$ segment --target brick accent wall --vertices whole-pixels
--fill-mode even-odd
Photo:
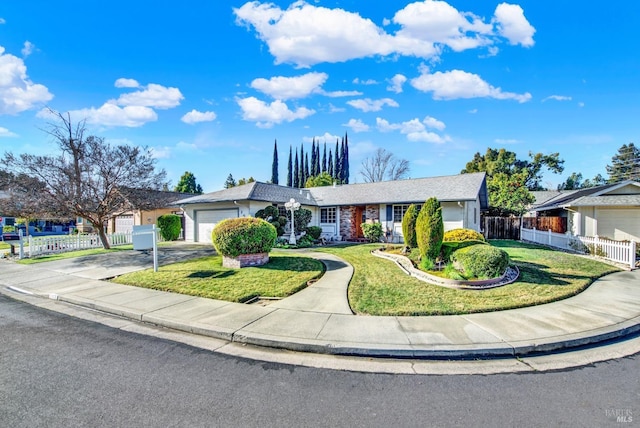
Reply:
[[[260,266],[264,265],[269,262],[269,257],[268,253],[259,253],[257,254],[248,254],[240,255],[237,257],[231,257],[223,256],[223,267],[232,268],[238,268],[254,266]]]
[[[365,216],[366,220],[380,220],[380,206],[378,205],[367,205],[366,207]]]
[[[343,240],[351,239],[357,235],[355,229],[355,225],[353,221],[353,217],[355,216],[356,210],[355,206],[340,207],[340,234]]]

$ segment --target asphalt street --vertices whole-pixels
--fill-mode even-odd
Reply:
[[[170,341],[120,330],[43,309],[0,296],[0,425],[14,427],[118,427],[277,426],[334,427],[517,426],[521,427],[588,426],[620,426],[623,416],[628,426],[640,421],[640,357],[636,355],[570,370],[539,373],[447,376],[427,375],[400,375],[348,372],[255,361],[219,354]]]

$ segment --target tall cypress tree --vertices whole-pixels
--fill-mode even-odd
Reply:
[[[305,154],[304,176],[304,180],[302,183],[301,187],[305,187],[306,182],[309,177],[310,177],[309,158],[308,154]]]
[[[272,165],[272,172],[271,183],[275,184],[279,184],[278,158],[277,147],[277,140],[274,140],[274,147]]]
[[[340,169],[339,148],[339,140],[336,140],[336,145],[334,153],[334,159],[333,176],[336,181],[340,184]]]
[[[292,166],[292,148],[290,144],[290,150],[288,160],[287,179],[287,183],[285,184],[289,187],[292,187],[293,183]]]
[[[316,149],[315,138],[313,138],[312,143],[311,154],[310,175],[310,176],[314,176],[318,175],[318,173],[316,169]]]
[[[329,159],[328,163],[328,167],[327,171],[330,176],[334,179],[334,169],[333,165],[334,165],[333,161],[333,157],[331,149],[330,148],[328,159]]]
[[[321,164],[320,159],[321,161],[320,155],[319,142],[317,142],[315,150],[316,150],[315,161],[315,165],[314,169],[316,170],[316,175],[319,175],[321,172]]]
[[[322,161],[321,172],[327,172],[327,157],[326,142],[325,140],[324,144]]]
[[[343,183],[345,184],[349,184],[349,161],[348,142],[348,138],[347,133],[345,133],[344,144],[344,150],[342,166],[343,170]]]
[[[305,155],[304,150],[303,143],[301,143],[300,152],[300,163],[298,171],[299,183],[297,187],[301,188],[304,187],[306,179],[305,177],[304,170],[304,163]]]
[[[294,166],[293,180],[293,187],[297,188],[300,187],[299,184],[299,173],[298,175],[299,166],[298,151],[296,150]]]
[[[344,138],[343,138],[340,145],[338,168],[338,172],[337,173],[339,180],[341,184],[344,184]]]

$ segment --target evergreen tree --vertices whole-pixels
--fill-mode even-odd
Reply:
[[[174,191],[179,192],[185,193],[202,194],[203,192],[202,187],[196,183],[196,179],[193,173],[186,171],[181,177],[177,185],[174,189]]]
[[[300,161],[298,173],[299,181],[299,186],[296,186],[301,188],[304,187],[305,181],[306,183],[306,178],[304,172],[304,161],[305,155],[304,150],[303,143],[301,143],[300,152]]]
[[[327,171],[328,173],[332,178],[333,179],[335,178],[334,173],[334,166],[333,157],[331,149],[329,150],[328,163],[328,167]]]
[[[275,140],[274,143],[274,147],[272,165],[272,170],[271,183],[275,184],[279,184],[279,174],[278,161],[277,144],[277,140]]]
[[[340,145],[340,149],[338,161],[338,171],[337,173],[340,184],[344,184],[344,161],[345,157],[344,146],[344,140],[343,138]]]
[[[320,147],[318,142],[316,145],[315,165],[316,175],[318,175],[322,172],[321,169],[321,168]]]
[[[618,153],[612,157],[612,164],[606,166],[606,170],[609,177],[608,183],[614,183],[626,180],[633,180],[640,181],[640,148],[637,147],[632,143],[622,145],[618,150]]]
[[[231,188],[237,186],[237,183],[233,177],[231,173],[230,173],[227,178],[224,184],[224,188],[226,189]]]
[[[310,175],[310,176],[314,176],[318,175],[318,171],[316,169],[316,150],[315,137],[312,142],[311,154]]]
[[[293,184],[292,165],[292,148],[290,144],[290,149],[288,161],[287,177],[287,181],[286,185],[291,188]]]
[[[293,187],[298,188],[300,187],[299,172],[299,167],[298,150],[296,150],[294,165],[293,174]]]
[[[339,140],[336,140],[336,144],[334,153],[333,168],[333,175],[332,175],[337,182],[340,183],[339,153]]]
[[[326,140],[324,143],[322,162],[321,172],[327,172],[327,159]]]
[[[307,179],[310,177],[309,158],[308,154],[305,154],[304,176],[304,182],[302,183],[306,183]]]
[[[343,183],[345,184],[349,184],[349,163],[348,142],[348,138],[347,133],[345,133],[344,142],[344,149],[342,166],[343,170]]]

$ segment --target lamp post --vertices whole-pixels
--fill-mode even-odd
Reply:
[[[292,198],[291,197],[290,201],[285,203],[285,207],[286,209],[291,211],[291,232],[289,242],[289,244],[294,245],[296,244],[295,231],[294,216],[294,212],[298,210],[299,209],[301,204],[297,202]]]

